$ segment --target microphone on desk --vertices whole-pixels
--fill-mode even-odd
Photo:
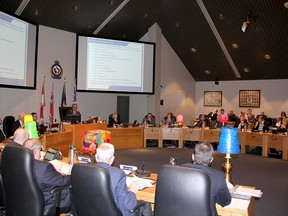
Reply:
[[[141,170],[137,169],[136,172],[136,176],[141,177],[139,178],[144,178],[150,176],[151,174],[151,172],[147,170],[144,169],[145,165],[145,161],[142,161],[142,169]]]

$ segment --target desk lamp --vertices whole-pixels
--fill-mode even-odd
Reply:
[[[230,162],[231,157],[230,154],[240,154],[239,140],[238,135],[238,128],[237,128],[226,126],[227,127],[222,127],[221,131],[220,136],[219,144],[217,150],[218,152],[226,154],[226,157],[225,155],[226,160],[223,165],[223,167],[225,171],[225,179],[230,182],[231,182],[231,175],[232,165]]]
[[[181,114],[180,113],[177,117],[177,122],[179,127],[182,128],[183,126],[184,118],[183,120],[183,115]]]

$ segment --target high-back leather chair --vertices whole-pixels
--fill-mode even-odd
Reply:
[[[110,215],[117,216],[123,216],[120,210],[117,206],[110,188],[110,177],[109,173],[106,169],[96,165],[97,164],[79,164],[74,165],[71,172],[71,179],[72,191],[73,197],[77,212],[79,216],[90,216],[88,215],[106,216]]]
[[[177,215],[186,216],[211,216],[212,214],[210,203],[210,190],[211,184],[209,176],[204,172],[200,170],[196,169],[178,166],[167,165],[163,165],[159,173],[157,181],[156,190],[155,201],[154,216],[173,216]]]
[[[43,194],[38,185],[35,174],[34,167],[34,157],[32,151],[20,145],[13,144],[6,145],[2,154],[1,165],[1,169],[3,181],[4,188],[6,197],[6,215],[17,216],[15,215],[28,216],[39,216],[43,215],[44,203],[44,198]]]
[[[15,121],[15,117],[13,116],[5,116],[3,120],[3,130],[7,138],[8,137],[13,136],[13,130],[12,126]]]

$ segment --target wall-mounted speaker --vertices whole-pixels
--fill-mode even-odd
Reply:
[[[162,105],[163,106],[164,104],[164,100],[162,100],[164,99],[160,100],[160,105]]]
[[[215,85],[219,85],[219,81],[215,81]]]

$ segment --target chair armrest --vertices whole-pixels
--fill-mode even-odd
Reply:
[[[49,215],[60,215],[60,208],[61,196],[62,190],[68,189],[70,187],[66,185],[67,186],[58,186],[54,188],[49,191],[50,194],[54,194],[55,208],[45,209],[44,214],[44,216]]]
[[[137,215],[141,215],[139,213],[141,212],[142,213],[143,211],[144,215],[150,215],[152,216],[152,210],[151,203],[141,200],[138,200],[137,204],[133,209],[128,212],[133,213],[134,213],[135,216]],[[142,206],[142,211],[141,209]]]

